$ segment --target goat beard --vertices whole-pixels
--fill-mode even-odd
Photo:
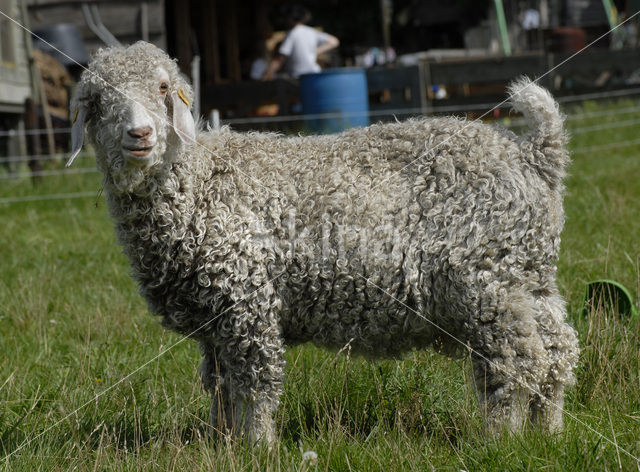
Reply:
[[[141,197],[146,197],[153,193],[158,187],[157,178],[161,178],[163,173],[167,172],[171,163],[162,161],[165,145],[158,143],[149,157],[149,162],[142,166],[128,164],[120,146],[114,146],[110,149],[98,151],[97,165],[104,177],[105,188],[124,195],[129,194]]]

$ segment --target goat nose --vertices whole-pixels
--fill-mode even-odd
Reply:
[[[130,136],[134,138],[141,139],[147,138],[151,135],[153,131],[151,127],[150,126],[146,126],[128,130],[127,132]]]

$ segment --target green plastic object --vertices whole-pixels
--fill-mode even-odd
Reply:
[[[506,56],[511,56],[511,48],[505,16],[504,7],[502,0],[494,0],[495,6],[499,29],[501,40],[503,45],[503,49]]]
[[[582,308],[582,312],[583,316],[587,316],[590,311],[599,308],[611,308],[622,316],[638,317],[639,313],[628,290],[621,284],[612,280],[596,280],[588,283],[585,292]]]

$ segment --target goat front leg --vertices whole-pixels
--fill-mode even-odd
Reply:
[[[204,357],[201,372],[204,386],[212,395],[211,425],[215,431],[226,436],[237,438],[245,437],[252,443],[262,441],[271,445],[275,440],[274,414],[282,391],[284,371],[284,349],[279,327],[274,314],[269,312],[256,314],[252,311],[249,303],[242,307],[249,310],[239,312],[240,307],[228,313],[229,317],[219,324],[219,329],[201,344]]]

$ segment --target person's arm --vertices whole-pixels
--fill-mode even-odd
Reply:
[[[263,80],[273,80],[277,71],[282,67],[286,58],[283,54],[278,53],[272,58],[267,67],[267,68],[262,77]]]
[[[319,55],[336,48],[340,45],[338,38],[325,32],[325,41],[316,48],[316,54]]]

